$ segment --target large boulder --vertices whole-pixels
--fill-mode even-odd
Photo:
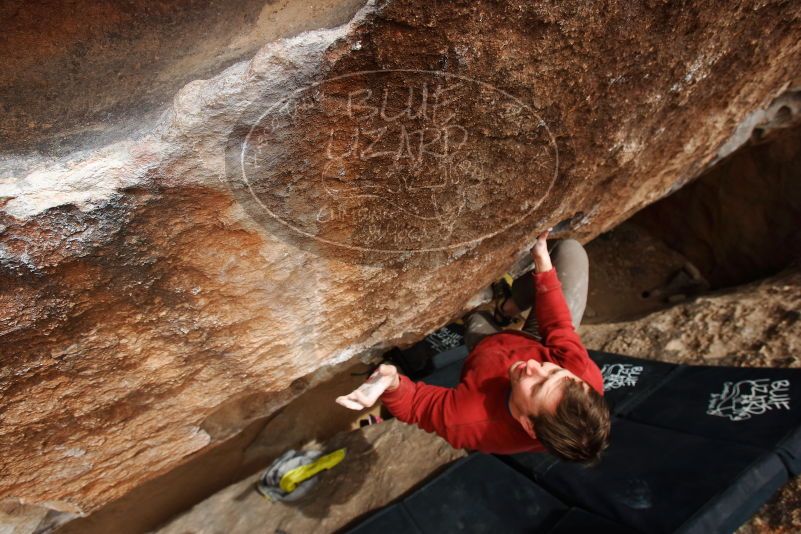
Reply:
[[[488,2],[450,3],[370,1],[345,24],[269,41],[249,59],[228,65],[235,54],[180,71],[182,76],[216,74],[186,84],[166,107],[156,98],[136,101],[121,127],[103,125],[101,135],[60,136],[55,150],[46,130],[27,132],[19,120],[2,130],[19,138],[0,160],[0,357],[0,497],[5,515],[34,525],[49,510],[83,516],[239,431],[251,420],[269,415],[314,383],[317,369],[415,340],[474,305],[481,290],[524,254],[537,231],[557,224],[555,235],[586,241],[682,185],[747,141],[753,129],[796,120],[801,82],[801,5],[788,2],[730,2],[724,7],[656,2]],[[82,104],[101,97],[105,84],[79,91],[79,77],[59,85],[76,103],[58,105],[66,123],[82,124]],[[42,116],[36,94],[16,98],[4,113]],[[55,28],[80,26],[80,17],[55,10],[42,17]],[[136,56],[114,62],[122,73],[134,68]],[[21,51],[30,46],[22,33],[12,33]],[[56,29],[37,38],[46,44],[60,36]],[[132,101],[109,89],[120,106]],[[81,48],[102,55],[103,46]]]

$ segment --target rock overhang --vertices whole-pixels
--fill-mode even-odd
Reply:
[[[448,7],[410,2],[370,2],[347,24],[270,42],[249,59],[185,85],[150,127],[111,144],[52,159],[7,158],[2,183],[3,373],[0,377],[4,476],[0,495],[30,503],[65,502],[72,513],[87,513],[214,443],[201,423],[232,399],[262,395],[265,416],[296,395],[288,385],[318,368],[419,336],[464,311],[469,299],[519,257],[539,228],[565,221],[560,233],[586,241],[695,176],[716,159],[740,124],[801,80],[798,29],[778,21],[799,19],[798,8],[775,2],[753,10],[746,1],[727,11],[660,6],[613,4],[606,12],[588,2],[575,12],[561,5],[504,3]],[[405,103],[455,80],[464,82],[447,111],[454,120],[440,123]],[[292,121],[269,111],[295,94]],[[241,180],[244,160],[255,153],[257,180]],[[458,149],[443,153],[444,138],[457,139]],[[348,114],[354,93],[363,114]],[[381,112],[385,88],[390,105]]]

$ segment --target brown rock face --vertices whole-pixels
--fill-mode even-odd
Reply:
[[[19,152],[35,151],[67,153],[79,145],[101,146],[152,124],[177,90],[191,80],[212,76],[233,63],[249,57],[266,42],[309,30],[346,23],[363,3],[356,0],[321,0],[311,6],[299,0],[288,0],[278,4],[261,0],[228,0],[224,2],[201,0],[132,0],[124,2],[88,0],[40,0],[36,1],[8,0],[0,5],[3,37],[0,41],[0,53],[4,67],[0,74],[0,132],[4,151]]]
[[[14,58],[0,83],[6,120],[0,189],[0,495],[4,514],[14,516],[23,505],[35,508],[30,524],[44,508],[82,516],[278,409],[316,380],[301,380],[323,367],[414,340],[468,308],[475,295],[524,253],[537,230],[562,222],[555,235],[589,239],[691,179],[746,140],[754,128],[797,120],[798,107],[774,104],[801,88],[801,7],[789,2],[732,2],[722,8],[653,2],[579,2],[368,3],[345,25],[293,35],[304,25],[286,25],[285,33],[238,33],[210,24],[216,39],[242,45],[213,61],[202,51],[175,78],[182,86],[170,104],[124,98],[137,85],[112,80],[80,85],[97,74],[79,69],[65,82],[59,57],[74,59],[81,46],[60,50],[66,37],[84,45],[97,65],[115,64],[159,95],[175,90],[169,69],[154,61],[141,66],[112,46],[107,53],[74,14],[19,5],[1,44]],[[150,23],[107,6],[90,17],[135,32]],[[130,110],[126,121],[107,113],[100,137],[86,137],[87,101],[100,110]],[[193,18],[179,9],[187,44],[203,49],[202,13],[217,13],[207,5]],[[40,122],[56,107],[57,129],[77,128],[82,135],[52,137]],[[49,109],[35,89],[28,100],[16,90],[30,87],[67,97]],[[50,32],[33,36],[23,20],[49,21]],[[184,43],[177,39],[158,47],[168,56]],[[247,20],[272,20],[266,7]],[[340,16],[347,8],[330,3]]]

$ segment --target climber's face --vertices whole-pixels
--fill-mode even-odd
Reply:
[[[569,380],[580,380],[575,374],[556,364],[549,362],[541,363],[534,359],[513,363],[508,370],[511,383],[511,395],[510,402],[516,406],[518,412],[530,415],[535,417],[544,410],[553,413],[562,397],[562,389]]]

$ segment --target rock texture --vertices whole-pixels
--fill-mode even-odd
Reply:
[[[20,140],[0,161],[0,464],[2,512],[52,522],[87,514],[239,431],[251,420],[269,415],[316,381],[315,370],[412,341],[476,303],[470,299],[522,254],[539,229],[562,222],[555,234],[587,240],[688,181],[743,142],[754,128],[772,124],[787,114],[774,104],[801,87],[801,6],[786,2],[729,2],[724,8],[663,2],[473,2],[458,4],[370,1],[346,24],[269,42],[249,58],[211,76],[207,70],[186,68],[183,75],[202,77],[183,86],[152,123],[132,104],[134,127],[115,129],[108,143],[60,135],[58,151],[40,153],[27,148],[46,134],[23,132],[26,119],[43,114],[22,99],[3,104],[17,119],[2,132]],[[47,47],[32,50],[24,32],[8,32],[21,70],[56,49],[58,42],[44,34],[37,42]],[[82,103],[105,94],[65,83],[74,104],[64,104],[65,123],[82,124]],[[18,87],[34,85],[17,72]],[[129,88],[104,79],[96,85]]]
[[[124,138],[153,124],[177,90],[190,81],[215,75],[223,68],[252,56],[266,42],[294,35],[302,31],[336,26],[347,22],[364,2],[359,0],[317,0],[313,5],[299,0],[285,0],[280,3],[261,0],[130,0],[123,3],[91,0],[71,0],[68,4],[55,0],[7,0],[0,5],[3,38],[0,42],[0,55],[4,60],[4,68],[0,74],[0,136],[3,152],[25,153],[66,154],[77,147],[100,146]]]

